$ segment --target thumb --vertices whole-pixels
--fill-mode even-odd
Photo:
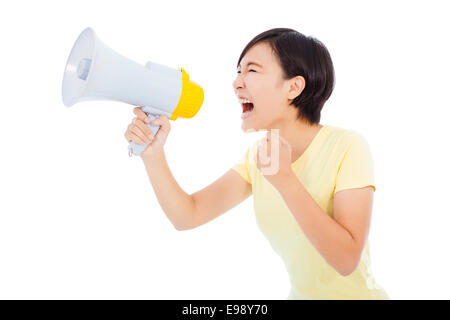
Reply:
[[[259,141],[258,146],[256,150],[255,155],[256,164],[257,168],[260,168],[261,166],[260,158],[261,146],[261,141],[260,143]]]
[[[169,131],[169,125],[170,127],[169,120],[166,115],[161,115],[157,117],[153,122],[154,125],[158,125],[160,126],[159,130],[161,130],[166,133],[167,132]]]
[[[162,128],[163,122],[162,124],[160,117],[162,116],[157,116],[152,122],[152,124],[161,126]]]

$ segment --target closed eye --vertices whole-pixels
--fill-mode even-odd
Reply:
[[[254,70],[250,69],[249,72],[254,71],[252,72],[257,72]],[[240,71],[237,71],[237,73],[240,73]]]

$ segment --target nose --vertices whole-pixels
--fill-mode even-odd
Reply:
[[[236,78],[233,82],[232,85],[235,92],[237,95],[237,90],[241,88],[242,88],[243,84],[243,82],[240,76],[238,74]]]

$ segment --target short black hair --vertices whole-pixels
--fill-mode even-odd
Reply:
[[[323,106],[330,96],[334,88],[335,78],[333,65],[330,54],[324,44],[317,39],[311,36],[306,36],[295,30],[287,28],[275,28],[266,31],[256,36],[246,45],[239,58],[237,65],[238,67],[242,59],[250,48],[256,44],[262,42],[269,44],[278,60],[283,71],[283,80],[288,80],[298,76],[304,76],[306,84],[302,93],[293,100],[290,105],[294,105],[298,110],[298,114],[297,119],[301,119],[306,120],[309,124],[319,123]]]

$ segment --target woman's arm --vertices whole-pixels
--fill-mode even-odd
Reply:
[[[168,166],[164,153],[154,155],[150,158],[143,158],[146,170],[151,183],[160,205],[167,216],[177,230],[186,230],[195,228],[217,217],[235,206],[247,198],[252,192],[251,185],[244,180],[238,173],[231,169],[218,179],[206,187],[198,191],[191,195],[187,194],[178,184],[172,174]]]
[[[371,186],[342,190],[335,193],[333,201],[333,213],[334,217],[330,217],[314,200],[292,169],[291,164],[291,147],[287,141],[279,135],[274,137],[278,139],[279,153],[276,172],[266,172],[266,168],[260,160],[264,153],[263,149],[258,146],[257,161],[257,167],[280,193],[297,222],[311,243],[326,261],[330,265],[343,276],[351,274],[357,267],[369,232],[374,190]],[[268,155],[272,154],[270,150],[272,136],[268,134],[266,138],[268,145]],[[269,156],[270,170],[275,162]]]
[[[186,230],[194,228],[211,220],[237,205],[249,196],[252,192],[250,184],[241,177],[238,173],[231,169],[210,185],[191,195],[187,194],[178,184],[172,174],[167,163],[163,147],[170,131],[170,122],[166,115],[162,115],[152,123],[161,126],[154,137],[147,125],[149,121],[148,117],[138,106],[133,110],[137,116],[128,127],[125,136],[128,142],[133,141],[140,144],[149,143],[147,147],[141,154],[147,173],[159,203],[167,216],[177,230]]]
[[[209,185],[193,194],[192,196],[194,200],[195,208],[192,223],[190,227],[191,229],[206,223],[219,216],[223,213],[231,209],[249,197],[252,193],[251,185],[246,181],[233,169],[229,169],[225,174]]]
[[[314,200],[296,176],[292,176],[285,184],[279,185],[278,189],[296,220],[312,244],[330,265],[343,276],[350,275],[358,266],[361,254],[369,233],[373,199],[373,190],[371,186],[339,191],[334,195],[334,218],[330,217]]]
[[[164,152],[159,153],[161,154],[154,155],[150,158],[142,158],[150,181],[159,203],[168,218],[177,230],[183,230],[185,226],[190,224],[194,210],[194,203],[192,197],[182,190],[174,178],[168,166]]]

